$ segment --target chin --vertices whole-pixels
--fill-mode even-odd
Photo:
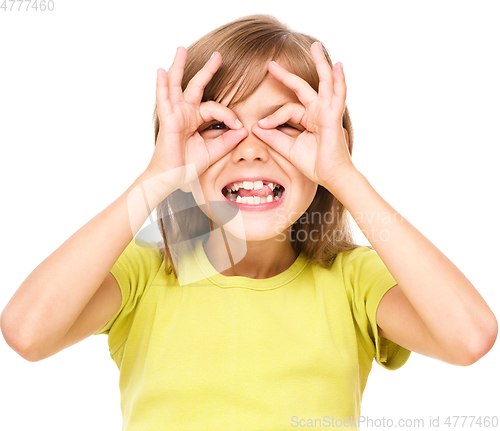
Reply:
[[[234,223],[232,221],[224,225],[224,232],[231,235],[236,238],[247,241],[263,241],[273,239],[283,242],[288,240],[286,233],[286,227],[278,226],[267,226],[263,228],[262,223],[254,224],[248,223],[244,226],[240,223]]]

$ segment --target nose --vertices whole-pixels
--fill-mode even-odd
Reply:
[[[235,148],[232,153],[232,160],[236,163],[242,161],[247,161],[251,162],[256,161],[266,162],[269,158],[269,152],[266,144],[262,141],[255,135],[251,131],[250,127],[246,129],[250,132]]]

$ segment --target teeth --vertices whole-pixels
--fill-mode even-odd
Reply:
[[[279,198],[272,195],[268,195],[267,197],[252,196],[246,197],[236,196],[236,202],[239,203],[254,205],[262,204],[264,203],[271,202],[274,200],[278,200]]]
[[[253,184],[253,188],[254,190],[258,190],[262,188],[263,186],[263,181],[259,180],[258,181],[254,181]]]
[[[226,197],[231,200],[240,203],[255,205],[280,200],[282,193],[278,192],[277,196],[274,196],[274,194],[269,195],[266,197],[250,196],[246,197],[234,196],[235,193],[241,188],[248,190],[257,190],[262,189],[264,185],[262,180],[251,182],[253,181],[245,181],[232,184],[228,190]],[[278,184],[268,183],[267,185],[273,192],[278,186]]]
[[[251,182],[253,181],[246,181],[235,183],[233,183],[229,189],[231,191],[238,191],[239,188],[243,188],[249,190],[257,190],[262,189],[264,185],[262,180]],[[266,184],[269,186],[272,191],[275,187],[277,187],[277,184],[270,183]]]

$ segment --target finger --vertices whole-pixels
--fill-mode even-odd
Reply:
[[[333,87],[334,104],[339,110],[343,112],[346,98],[347,86],[346,87],[345,76],[343,70],[343,66],[340,62],[335,64],[333,68],[334,88]]]
[[[243,128],[239,130],[230,130],[224,133],[212,141],[207,145],[207,150],[209,154],[210,160],[210,164],[212,164],[221,158],[233,149],[234,149],[239,142],[248,136],[248,131]]]
[[[280,125],[290,121],[296,124],[301,124],[303,117],[305,113],[305,108],[303,105],[296,103],[287,103],[272,114],[264,118],[258,122],[259,127],[266,129],[274,128]]]
[[[170,101],[174,105],[182,101],[183,99],[182,90],[181,86],[185,63],[187,58],[187,50],[183,47],[179,46],[177,49],[173,64],[169,70],[167,82]]]
[[[268,70],[276,79],[295,92],[300,102],[306,107],[310,105],[318,96],[314,89],[304,80],[296,75],[289,72],[275,62],[273,61],[268,64]]]
[[[157,102],[162,102],[168,99],[167,73],[163,68],[158,68],[157,71],[156,92],[156,96]]]
[[[295,140],[296,139],[282,132],[275,128],[271,129],[263,129],[258,126],[252,127],[252,132],[260,139],[279,153],[288,160],[290,160],[290,155],[291,149]]]
[[[193,105],[199,105],[202,99],[205,87],[212,78],[222,63],[222,58],[219,52],[214,52],[212,56],[190,81],[187,86],[184,92],[184,101]]]
[[[311,47],[311,53],[318,73],[319,79],[319,97],[323,98],[331,98],[333,94],[334,86],[334,77],[332,71],[332,69],[329,64],[324,53],[323,48],[320,42],[314,42]]]
[[[169,105],[168,102],[168,92],[167,77],[167,73],[162,67],[157,70],[156,95],[156,102],[158,110],[163,113],[167,113],[166,110],[168,110]]]
[[[242,123],[239,120],[236,115],[232,110],[221,104],[214,101],[210,101],[200,104],[200,114],[204,122],[208,122],[213,120],[217,120],[225,123],[229,127],[233,129],[239,129],[243,127]]]

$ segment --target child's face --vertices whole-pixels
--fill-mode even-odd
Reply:
[[[254,93],[244,101],[236,105],[232,109],[249,133],[233,150],[210,166],[199,178],[202,193],[206,202],[234,200],[240,211],[244,226],[244,233],[235,219],[224,225],[224,229],[239,238],[250,240],[262,240],[277,237],[284,240],[284,235],[280,235],[302,215],[312,202],[318,186],[306,177],[286,159],[258,138],[252,132],[260,119],[274,112],[282,105],[289,102],[299,102],[294,92],[272,77],[268,75]],[[227,127],[220,123],[211,123],[209,130],[206,123],[198,129],[209,146],[214,139],[227,131]],[[303,130],[302,126],[288,123],[280,127],[281,132],[296,136]],[[248,183],[243,185],[244,190],[230,192],[226,187],[246,181],[257,181],[252,192]],[[202,205],[203,199],[199,190],[190,187],[196,202]],[[278,188],[267,185],[268,183],[279,184],[284,188],[280,198],[276,200],[275,194],[280,194]],[[254,197],[243,198],[247,196],[258,196],[265,203],[251,204],[258,201]],[[220,103],[226,105],[232,94]]]

